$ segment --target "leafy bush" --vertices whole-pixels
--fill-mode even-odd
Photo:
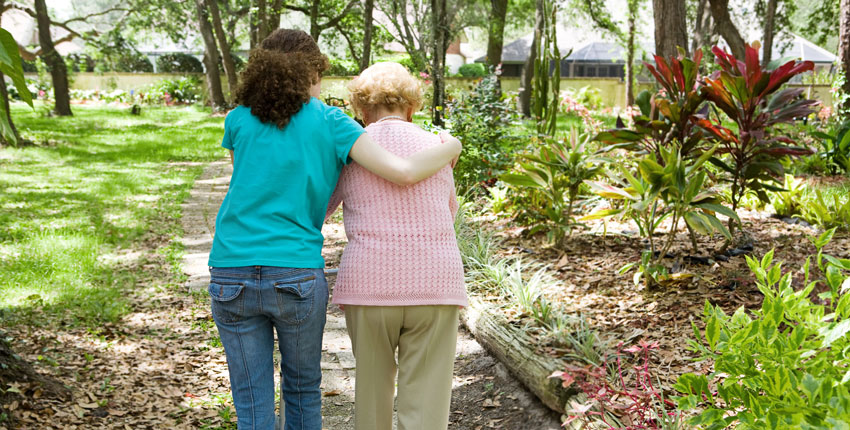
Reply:
[[[464,150],[455,168],[455,180],[462,194],[479,184],[493,185],[498,177],[513,165],[513,153],[521,144],[519,137],[513,133],[511,125],[517,120],[517,115],[511,104],[501,97],[496,90],[497,80],[496,75],[490,75],[480,81],[467,98],[451,101],[448,105],[446,118],[452,134],[464,143]]]
[[[815,190],[814,196],[810,195],[805,204],[804,219],[809,222],[825,228],[840,228],[846,230],[850,229],[850,197],[846,193],[842,194],[836,193],[827,194],[819,190]]]
[[[826,161],[828,172],[835,174],[841,172],[850,172],[850,118],[834,128],[831,133],[826,133],[818,131],[813,132],[813,135],[819,139],[822,149],[817,155]]]
[[[562,98],[568,97],[574,101],[590,110],[596,110],[603,107],[603,100],[601,95],[601,91],[597,88],[593,88],[589,86],[584,86],[584,87],[577,89],[570,88],[561,92]]]
[[[777,215],[787,217],[803,214],[806,204],[805,198],[807,194],[808,188],[802,180],[796,178],[792,175],[786,173],[783,191],[771,192],[771,203]]]
[[[204,71],[201,61],[191,55],[182,53],[173,53],[163,55],[157,58],[156,62],[158,71],[164,73],[203,73]]]
[[[766,65],[760,64],[758,48],[747,45],[746,50],[746,59],[742,62],[718,47],[713,48],[720,70],[705,80],[704,92],[709,100],[727,116],[736,126],[736,130],[723,127],[721,118],[698,120],[698,124],[720,142],[719,154],[728,154],[728,161],[715,156],[711,162],[729,174],[732,190],[732,209],[737,210],[740,200],[748,190],[753,190],[763,201],[768,201],[767,190],[779,190],[769,183],[784,175],[784,169],[779,160],[788,155],[805,155],[811,152],[807,148],[788,146],[793,141],[776,131],[776,125],[794,122],[797,117],[805,117],[814,112],[816,101],[802,98],[803,88],[790,88],[782,90],[782,86],[796,75],[814,69],[814,64],[810,61],[798,62],[794,60],[782,64],[777,60]]]
[[[698,116],[704,106],[706,97],[700,86],[699,71],[702,60],[702,51],[697,51],[692,58],[685,57],[684,53],[667,61],[663,57],[655,56],[655,65],[645,64],[648,70],[652,73],[662,90],[653,96],[647,91],[641,92],[636,99],[641,114],[633,118],[635,130],[626,129],[621,122],[616,129],[599,133],[596,139],[610,145],[609,149],[622,148],[641,153],[652,154],[658,163],[663,163],[662,150],[675,145],[683,158],[699,157],[702,153],[705,135],[702,129],[697,126]]]
[[[574,207],[577,202],[580,189],[584,182],[595,178],[602,170],[603,160],[590,150],[588,138],[579,136],[578,131],[573,129],[569,139],[546,138],[538,146],[535,153],[520,155],[523,160],[519,162],[519,168],[513,172],[502,175],[499,179],[511,185],[538,190],[542,195],[546,204],[543,208],[534,207],[528,209],[542,212],[548,222],[539,224],[533,227],[529,233],[546,230],[549,241],[557,244],[569,233],[576,224],[573,214]]]
[[[203,93],[201,86],[201,81],[195,77],[183,77],[174,79],[164,79],[139,92],[145,102],[154,104],[159,103],[163,103],[167,105],[174,104],[190,104],[201,100]]]
[[[823,247],[831,240],[834,230],[830,230],[813,241],[818,250],[816,262],[825,278],[810,281],[810,258],[803,266],[803,289],[795,290],[791,272],[782,274],[781,264],[773,264],[773,250],[759,260],[747,257],[747,262],[757,281],[757,287],[765,297],[760,309],[749,312],[742,306],[731,316],[706,301],[703,319],[705,326],[704,336],[693,324],[695,340],[690,341],[691,348],[703,358],[714,362],[714,371],[707,376],[688,373],[680,376],[674,388],[684,395],[678,401],[679,407],[690,410],[700,408],[701,412],[690,423],[711,430],[724,429],[731,425],[740,430],[759,429],[850,429],[850,358],[846,355],[850,344],[850,296],[846,293],[850,286],[846,272],[850,270],[850,260],[823,255]],[[810,296],[819,284],[830,290],[819,295],[828,301],[826,305],[814,303]]]
[[[461,65],[458,70],[458,75],[463,77],[472,78],[479,78],[488,75],[486,67],[480,63],[470,63]]]
[[[330,58],[330,68],[323,74],[326,76],[355,76],[359,74],[359,68],[358,64],[351,60],[346,59]]]
[[[730,238],[730,234],[717,217],[717,213],[738,220],[736,213],[722,205],[716,193],[703,190],[707,175],[703,165],[715,153],[713,149],[707,151],[697,160],[684,160],[677,146],[667,149],[661,148],[662,164],[657,163],[652,155],[639,161],[638,170],[641,180],[636,179],[626,168],[620,169],[627,182],[620,187],[601,182],[589,182],[600,196],[616,200],[623,200],[627,203],[619,208],[603,210],[585,217],[591,219],[619,215],[633,219],[641,230],[641,235],[649,240],[650,246],[648,255],[653,257],[642,256],[639,271],[647,286],[651,287],[666,279],[666,270],[659,266],[661,261],[672,247],[679,225],[683,220],[689,231],[707,235],[718,233]],[[671,218],[671,225],[662,248],[658,248],[653,238],[655,230],[665,218]],[[697,244],[692,235],[693,247]]]

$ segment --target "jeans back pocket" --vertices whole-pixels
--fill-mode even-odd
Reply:
[[[316,275],[311,272],[285,280],[276,281],[273,285],[275,289],[278,304],[279,316],[284,322],[292,324],[299,324],[309,317],[313,310],[315,291],[315,287],[318,281]]]
[[[226,323],[238,322],[244,318],[244,302],[242,293],[245,287],[245,282],[225,281],[211,280],[209,287],[208,292],[212,300],[211,306],[214,319],[219,322]]]

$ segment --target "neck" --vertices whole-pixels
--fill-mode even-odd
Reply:
[[[366,123],[369,124],[376,122],[384,118],[391,117],[395,117],[400,118],[403,120],[408,120],[408,115],[405,109],[388,109],[380,107],[376,107],[368,116]]]

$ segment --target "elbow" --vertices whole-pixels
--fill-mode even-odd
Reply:
[[[412,166],[407,166],[398,173],[395,183],[401,186],[409,186],[419,182],[415,176]]]

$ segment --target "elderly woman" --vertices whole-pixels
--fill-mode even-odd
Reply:
[[[209,261],[211,310],[225,350],[239,429],[273,430],[274,426],[274,330],[279,338],[287,430],[321,430],[321,356],[328,292],[323,270],[321,225],[327,205],[343,166],[352,161],[400,186],[415,183],[443,169],[460,151],[460,142],[446,135],[444,144],[400,159],[371,140],[360,125],[337,108],[327,106],[316,98],[320,94],[322,73],[328,68],[328,61],[308,34],[298,30],[279,29],[272,33],[251,54],[236,95],[240,105],[226,116],[222,146],[229,149],[235,167],[229,189],[217,216],[215,234]]]
[[[342,202],[345,228],[349,242],[342,257],[332,302],[343,307],[356,361],[355,428],[359,430],[392,430],[393,395],[398,371],[398,430],[434,430],[447,429],[450,403],[459,307],[467,305],[462,263],[453,228],[454,217],[458,208],[451,169],[447,166],[430,178],[409,187],[398,186],[375,175],[356,163],[344,167],[328,209],[328,217]],[[400,64],[388,62],[371,66],[349,85],[351,105],[367,125],[367,134],[380,146],[401,157],[441,145],[440,138],[411,123],[413,114],[420,106],[422,97],[419,82]],[[398,349],[398,364],[394,361]]]

